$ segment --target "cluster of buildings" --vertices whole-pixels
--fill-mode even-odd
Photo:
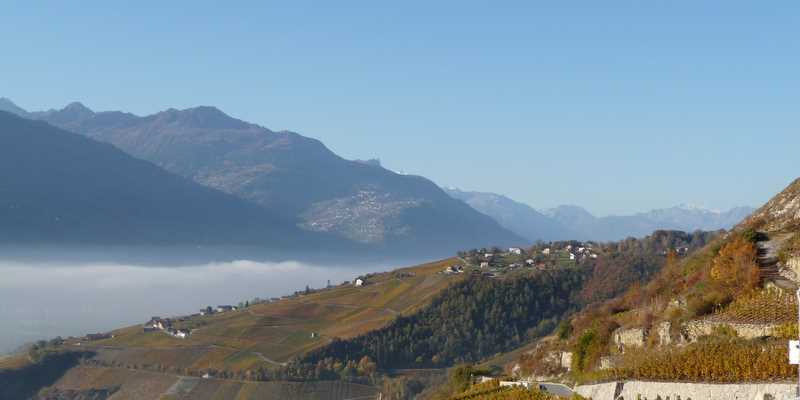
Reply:
[[[598,254],[594,252],[593,247],[589,244],[578,243],[577,245],[569,244],[561,248],[552,247],[547,247],[541,250],[541,254],[546,257],[562,253],[571,260],[576,261],[581,261],[587,259],[587,258],[594,259],[598,258]]]
[[[191,332],[189,329],[175,329],[173,326],[173,322],[171,319],[154,316],[144,326],[144,332],[161,331],[171,336],[182,339],[186,339],[190,336]]]
[[[453,266],[449,266],[442,271],[442,273],[447,274],[453,274],[464,273],[465,271],[464,267],[460,265],[451,265]]]
[[[239,307],[231,305],[219,305],[215,308],[210,307],[212,306],[208,306],[200,310],[199,315],[203,316],[206,315],[212,315],[212,314],[228,312],[233,311],[237,311]]]
[[[689,247],[678,247],[674,249],[675,252],[678,256],[683,257],[689,254]],[[659,253],[663,256],[665,256],[670,252],[667,250],[663,250]]]

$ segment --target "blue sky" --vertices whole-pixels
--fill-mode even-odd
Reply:
[[[166,108],[213,104],[231,115],[275,129],[287,129],[320,139],[344,158],[381,158],[386,168],[424,175],[441,185],[502,193],[541,208],[567,203],[583,205],[596,214],[627,213],[689,202],[714,208],[761,204],[799,175],[797,122],[800,99],[800,2],[707,1],[545,2],[532,1],[276,2],[144,2],[17,2],[5,2],[0,18],[0,43],[5,55],[0,63],[0,94],[31,110],[60,107],[76,99],[97,110],[119,109],[146,115]]]

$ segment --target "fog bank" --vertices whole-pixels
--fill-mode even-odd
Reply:
[[[76,264],[72,263],[0,261],[0,354],[13,350],[26,342],[58,336],[76,336],[144,322],[152,315],[168,316],[194,313],[206,305],[233,304],[258,297],[265,298],[280,296],[304,289],[307,285],[313,288],[323,287],[329,282],[337,284],[364,273],[388,270],[399,265],[363,266],[322,266],[290,261],[278,262],[233,261],[181,267],[127,265],[111,263]]]

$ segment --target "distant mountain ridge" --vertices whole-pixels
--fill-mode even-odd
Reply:
[[[486,192],[468,192],[453,188],[446,188],[447,193],[455,198],[465,202],[477,210],[493,218],[502,226],[524,237],[532,242],[539,240],[564,240],[577,238],[581,236],[580,232],[574,231],[566,225],[546,215],[523,203],[517,202],[505,196]]]
[[[573,229],[583,233],[585,239],[602,240],[619,240],[629,236],[642,237],[656,230],[664,229],[685,231],[689,232],[697,230],[711,231],[722,229],[729,229],[753,212],[754,208],[746,207],[737,207],[724,212],[720,212],[683,206],[679,206],[624,216],[614,216],[596,217],[584,209],[576,206],[561,206],[545,211],[546,215]]]
[[[291,220],[305,231],[334,235],[355,243],[382,249],[442,255],[473,246],[524,244],[525,239],[503,228],[492,219],[449,196],[431,181],[419,176],[401,175],[382,168],[378,162],[349,161],[337,156],[319,141],[290,131],[275,131],[231,117],[214,107],[202,106],[182,110],[170,109],[144,117],[118,111],[96,112],[77,102],[58,110],[26,112],[6,99],[0,106],[27,118],[42,120],[66,130],[82,134],[99,141],[110,143],[137,158],[149,161],[171,172],[207,186],[258,204]]]
[[[483,192],[469,192],[451,188],[447,190],[450,195],[464,201],[477,210],[495,219],[500,225],[525,237],[531,241],[542,240],[546,241],[571,239],[605,241],[621,240],[627,237],[643,237],[657,230],[677,230],[689,232],[696,230],[710,231],[731,228],[753,212],[753,207],[738,207],[722,212],[684,205],[625,216],[616,216],[596,217],[582,207],[574,205],[564,205],[541,211],[523,203],[517,202],[505,196]]]
[[[248,202],[167,172],[149,162],[137,159],[108,144],[98,142],[39,121],[29,120],[0,110],[0,232],[0,244],[49,244],[246,245],[284,249],[306,241],[325,247],[324,237],[297,229],[290,219]]]

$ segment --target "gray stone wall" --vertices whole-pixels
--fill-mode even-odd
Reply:
[[[694,320],[686,323],[684,328],[690,342],[696,342],[699,337],[711,334],[715,328],[719,327],[728,326],[734,330],[740,338],[751,339],[772,335],[774,330],[779,325],[775,324],[756,324],[728,323],[703,320]]]
[[[618,348],[619,350],[624,352],[626,348],[639,347],[644,347],[647,333],[643,328],[620,328],[615,330],[612,335],[614,343]]]
[[[614,382],[591,385],[581,385],[576,387],[575,391],[582,396],[594,400],[655,400],[659,398],[663,400],[784,400],[795,399],[796,383],[754,383],[732,384],[680,383],[634,381],[627,382]]]

